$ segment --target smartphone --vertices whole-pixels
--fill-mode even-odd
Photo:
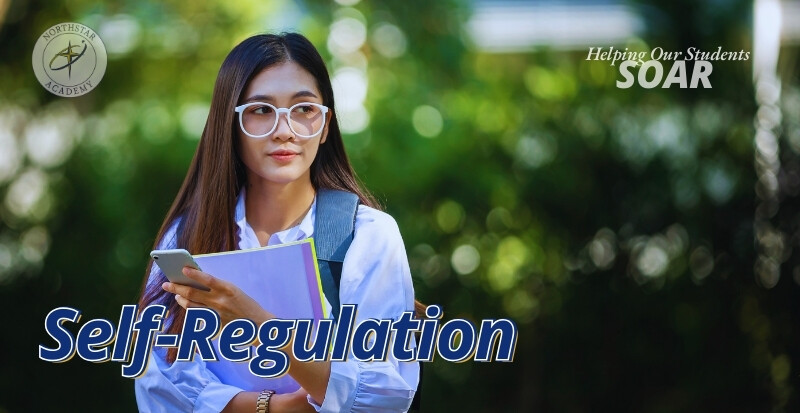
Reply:
[[[182,271],[184,267],[191,267],[199,270],[200,268],[189,252],[184,249],[172,249],[170,250],[157,250],[151,251],[150,255],[162,271],[169,281],[178,284],[186,285],[206,291],[209,291],[210,289],[185,276]]]

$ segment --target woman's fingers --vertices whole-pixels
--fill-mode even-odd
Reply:
[[[225,283],[222,281],[206,273],[196,269],[189,267],[184,267],[182,272],[189,278],[196,281],[201,284],[213,290],[216,289],[218,290],[223,288]]]
[[[168,282],[163,282],[162,287],[165,291],[176,294],[175,300],[184,308],[195,307],[206,307],[215,310],[223,320],[231,320],[240,318],[251,319],[271,318],[270,314],[265,315],[263,310],[258,303],[233,284],[217,278],[198,270],[188,267],[184,267],[183,272],[187,277],[210,288],[209,292],[194,287]]]
[[[175,300],[177,301],[179,305],[185,309],[196,307],[203,307],[202,305],[193,301],[191,301],[180,295],[176,294],[175,296]]]
[[[164,290],[174,294],[179,295],[191,301],[199,303],[206,303],[209,299],[208,293],[202,290],[190,286],[178,284],[170,282],[165,282],[161,285]]]

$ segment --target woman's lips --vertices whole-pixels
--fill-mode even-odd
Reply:
[[[268,155],[278,162],[288,162],[298,155],[296,152],[289,151],[285,150],[280,150],[272,152]]]

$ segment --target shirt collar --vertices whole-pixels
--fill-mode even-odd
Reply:
[[[313,235],[316,204],[316,192],[311,206],[301,222],[296,227],[299,231],[299,236],[296,240],[307,238]]]
[[[316,193],[311,207],[299,224],[295,226],[271,235],[268,245],[296,241],[310,237],[313,235],[315,215],[316,215]],[[252,234],[254,237],[254,231],[250,227],[246,220],[246,212],[245,201],[246,191],[243,186],[238,196],[235,211],[235,219],[239,232],[240,239]],[[258,244],[256,239],[256,246]]]

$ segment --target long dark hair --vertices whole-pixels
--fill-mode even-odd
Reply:
[[[215,83],[209,114],[198,146],[182,185],[163,222],[156,238],[155,249],[173,223],[180,219],[177,236],[177,247],[187,249],[192,255],[235,250],[237,246],[236,225],[233,219],[237,195],[245,183],[246,175],[244,165],[238,154],[237,124],[233,109],[238,103],[243,92],[253,77],[268,67],[291,60],[309,72],[316,80],[324,105],[334,110],[334,97],[329,74],[322,58],[311,42],[299,33],[263,34],[250,37],[239,44],[231,51],[222,64]],[[380,209],[379,205],[369,193],[360,187],[345,152],[342,137],[334,111],[329,123],[327,139],[320,147],[311,167],[310,177],[313,187],[346,190],[358,195],[362,204]],[[167,329],[170,334],[179,334],[186,312],[160,285],[167,279],[158,271],[159,281],[147,283],[154,263],[151,258],[143,282],[139,308],[155,303],[163,304],[169,309],[170,318]],[[168,360],[173,362],[177,353],[174,348],[168,351]]]

